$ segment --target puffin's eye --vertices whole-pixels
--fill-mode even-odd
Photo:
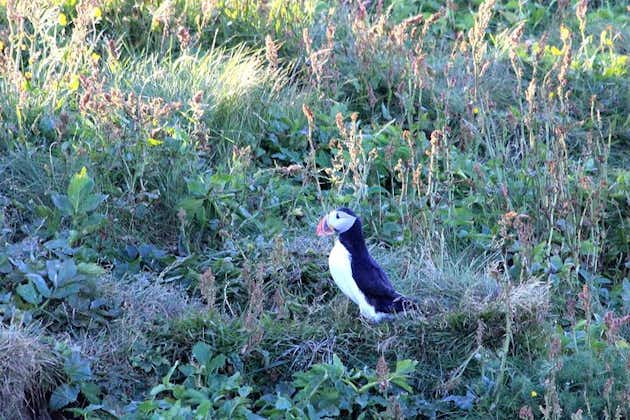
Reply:
[[[340,219],[339,213],[336,213],[336,219]]]

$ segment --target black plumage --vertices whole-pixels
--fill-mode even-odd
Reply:
[[[348,250],[351,260],[352,277],[370,305],[374,307],[376,312],[387,313],[391,313],[400,312],[411,308],[414,302],[395,291],[387,275],[377,262],[373,258],[369,253],[365,241],[362,230],[362,225],[360,220],[353,211],[347,208],[341,208],[337,211],[342,211],[356,217],[354,224],[347,230],[339,235],[339,240],[344,247]]]

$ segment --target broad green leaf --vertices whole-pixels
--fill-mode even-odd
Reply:
[[[102,276],[107,272],[101,266],[95,263],[82,263],[77,264],[77,271],[82,274],[93,276]]]
[[[207,362],[206,368],[208,372],[213,373],[217,371],[217,370],[225,365],[226,360],[227,360],[225,355],[221,354],[216,356],[208,363]]]
[[[209,193],[210,184],[204,179],[201,176],[200,178],[188,180],[187,185],[188,190],[193,196],[198,197],[204,197]]]
[[[30,281],[29,283],[21,285],[16,288],[16,292],[17,292],[19,296],[27,302],[36,305],[41,303],[42,299],[41,295],[36,291],[32,283]]]
[[[76,265],[72,259],[69,258],[62,262],[58,273],[59,279],[59,284],[61,285],[65,283],[74,278],[77,274],[77,269]]]
[[[391,382],[402,388],[408,392],[413,392],[413,388],[409,385],[404,377],[397,377],[391,379]]]
[[[75,283],[66,284],[59,287],[52,291],[51,296],[52,298],[61,299],[65,298],[72,295],[77,294],[80,290],[81,285],[75,282]]]
[[[106,200],[108,196],[104,194],[90,194],[86,199],[84,203],[81,203],[80,210],[87,213],[95,210],[102,203]]]
[[[209,345],[203,342],[197,342],[193,347],[192,351],[194,356],[199,363],[205,365],[209,363],[212,351]]]
[[[200,391],[201,390],[190,388],[186,388],[182,396],[187,400],[189,400],[194,403],[199,404],[209,399],[210,398],[207,394]]]
[[[100,390],[99,386],[94,383],[90,382],[83,382],[80,386],[81,392],[91,403],[91,405],[95,405],[101,407],[98,403],[100,402],[99,394],[100,396]]]
[[[58,260],[48,260],[47,262],[46,260],[47,275],[49,280],[50,280],[53,285],[53,287],[58,287],[59,283],[59,275],[58,273],[60,265],[60,261]]]
[[[51,193],[51,199],[55,207],[64,215],[68,216],[72,215],[72,206],[67,196],[61,194],[55,193]]]
[[[201,222],[205,222],[205,210],[203,206],[205,200],[201,199],[196,199],[191,198],[180,201],[179,207],[183,208],[186,212],[187,216],[189,220],[196,219]]]
[[[398,360],[396,364],[396,366],[395,373],[399,375],[404,375],[415,372],[416,367],[418,362],[413,360],[405,359],[403,360]]]
[[[45,279],[41,275],[33,273],[28,273],[25,277],[31,281],[35,286],[37,290],[43,297],[48,298],[50,297],[51,293],[50,289],[46,283]]]
[[[562,269],[563,265],[563,262],[561,258],[557,256],[552,256],[549,261],[552,269],[554,272],[558,272]]]
[[[279,410],[287,410],[291,409],[292,405],[291,401],[286,398],[282,396],[279,396],[275,404],[275,408]]]
[[[150,394],[151,396],[155,396],[164,391],[168,389],[167,388],[164,384],[159,384],[151,389]]]
[[[211,418],[210,414],[210,410],[211,410],[213,405],[211,401],[210,400],[206,400],[202,402],[201,402],[197,408],[196,411],[197,418]]]
[[[84,235],[88,234],[97,230],[102,226],[106,219],[105,215],[98,213],[93,213],[88,216],[81,225],[81,234]]]
[[[73,210],[75,214],[79,211],[84,202],[85,203],[94,186],[94,181],[87,174],[87,170],[84,166],[80,171],[72,177],[68,186],[67,195]]]
[[[79,385],[72,385],[65,383],[56,388],[53,392],[50,398],[49,404],[49,408],[53,411],[59,410],[76,401],[79,393]]]
[[[71,355],[65,360],[64,365],[64,371],[66,375],[70,378],[72,382],[79,382],[91,379],[92,375],[91,368],[88,360],[82,359],[79,353],[74,350]]]

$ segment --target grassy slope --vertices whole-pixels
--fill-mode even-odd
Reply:
[[[0,413],[74,409],[74,414],[142,416],[211,411],[299,418],[307,413],[384,416],[438,415],[559,418],[579,411],[591,418],[628,415],[628,278],[630,176],[626,166],[629,136],[628,21],[622,3],[609,2],[581,10],[579,2],[566,7],[456,2],[446,11],[399,1],[379,7],[303,2],[218,2],[213,8],[183,0],[155,6],[110,0],[98,6],[35,2],[0,5],[0,209],[0,273],[0,347],[22,352],[27,341],[37,342],[28,361],[0,360],[16,391],[2,389]],[[357,318],[358,311],[332,285],[325,266],[328,243],[312,238],[313,225],[326,208],[349,204],[363,215],[371,248],[399,289],[420,299],[422,311],[385,324],[370,325]],[[408,359],[418,362],[411,371],[394,362]],[[391,398],[408,385],[412,389],[395,404]],[[218,359],[203,362],[205,344]],[[181,394],[183,389],[202,391],[203,398]],[[148,392],[161,383],[166,387],[156,396]],[[24,370],[38,373],[18,381]]]

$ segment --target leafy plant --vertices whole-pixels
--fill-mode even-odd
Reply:
[[[50,196],[54,205],[61,215],[71,219],[71,228],[68,238],[68,243],[71,247],[82,238],[102,227],[106,219],[105,215],[96,212],[97,208],[107,199],[107,195],[93,192],[95,185],[94,180],[87,175],[87,170],[84,166],[79,172],[73,175],[68,185],[66,194],[54,193]]]

